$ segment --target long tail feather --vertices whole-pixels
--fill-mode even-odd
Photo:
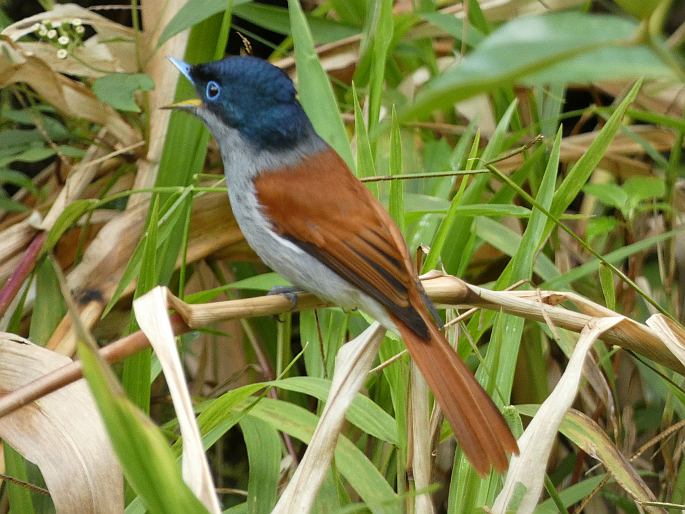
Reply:
[[[508,454],[518,453],[517,443],[501,414],[491,399],[477,381],[470,371],[452,349],[442,334],[433,323],[425,309],[418,308],[429,327],[429,339],[423,339],[396,317],[394,321],[407,347],[412,358],[417,364],[454,431],[455,435],[468,459],[480,474],[486,474],[492,467],[501,472],[508,468]]]

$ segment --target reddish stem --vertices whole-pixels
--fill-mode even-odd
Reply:
[[[4,315],[19,291],[22,285],[33,270],[36,264],[36,261],[43,247],[47,234],[46,232],[41,232],[33,238],[17,267],[0,290],[0,316]]]

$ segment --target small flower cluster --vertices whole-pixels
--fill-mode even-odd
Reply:
[[[57,48],[57,58],[64,59],[68,56],[70,50],[81,44],[83,35],[86,31],[80,18],[73,18],[70,22],[52,21],[45,21],[41,23],[35,23],[32,28],[41,40],[49,43]]]

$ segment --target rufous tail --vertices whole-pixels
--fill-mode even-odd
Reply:
[[[429,339],[421,338],[399,319],[393,319],[412,358],[419,368],[436,398],[466,456],[477,471],[482,475],[488,473],[491,467],[501,472],[508,468],[508,454],[518,453],[517,443],[499,410],[466,366],[450,346],[425,310],[421,308],[420,312],[429,327]]]

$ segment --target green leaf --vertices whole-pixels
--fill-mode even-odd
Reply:
[[[623,188],[613,183],[599,184],[590,183],[584,186],[582,190],[586,193],[596,197],[605,205],[609,207],[613,207],[625,214],[628,202],[628,194]]]
[[[83,367],[84,375],[92,392],[115,451],[123,468],[127,481],[138,495],[142,497],[150,512],[157,514],[207,514],[207,510],[183,481],[176,457],[168,446],[165,438],[155,424],[130,402],[123,393],[112,373],[104,364],[94,350],[82,342],[77,349]]]
[[[356,175],[360,178],[372,176],[376,175],[374,156],[371,147],[366,125],[364,122],[364,116],[359,102],[356,85],[353,81],[352,86],[352,93],[354,110],[355,122],[356,158]],[[378,199],[379,193],[378,183],[371,182],[366,184],[367,187]]]
[[[246,445],[249,465],[247,511],[250,514],[269,514],[276,503],[279,478],[281,455],[281,442],[278,432],[269,423],[247,416],[241,419],[240,426]]]
[[[604,473],[581,481],[570,486],[558,492],[564,506],[568,507],[582,500],[592,493],[595,488],[602,482],[606,476]],[[534,514],[558,514],[559,510],[551,498],[540,503],[535,509]]]
[[[151,348],[147,348],[127,358],[124,362],[122,377],[122,382],[124,389],[133,403],[149,414],[151,390],[151,372],[152,352]],[[159,197],[155,195],[150,211],[147,229],[143,237],[143,246],[141,263],[134,298],[138,297],[146,293],[156,285],[158,276],[156,270],[159,212]],[[135,330],[136,324],[132,321],[130,330]]]
[[[421,17],[433,25],[441,29],[459,41],[464,41],[467,45],[472,46],[479,44],[484,37],[483,33],[471,24],[466,29],[463,19],[458,18],[450,14],[439,12],[432,12],[430,13],[422,13]]]
[[[381,106],[386,63],[393,36],[394,26],[392,15],[392,0],[378,0],[369,4],[369,8],[372,9],[371,18],[367,24],[365,36],[362,40],[360,52],[361,54],[355,74],[355,82],[362,86],[368,85],[369,94],[368,101],[368,132],[373,135],[378,124]],[[375,153],[376,142],[375,137],[371,142],[371,146]]]
[[[484,217],[478,217],[474,220],[473,229],[479,237],[507,255],[514,257],[522,245],[523,238],[504,225],[494,220]],[[533,264],[534,272],[545,280],[551,280],[559,276],[559,272],[554,264],[546,255],[541,253],[536,258],[532,258],[529,264]]]
[[[218,287],[186,295],[184,299],[187,303],[205,303],[211,301],[221,294],[229,290],[238,289],[251,290],[267,292],[275,287],[290,286],[289,282],[275,272],[269,272],[250,277]]]
[[[599,273],[600,283],[607,308],[614,310],[616,309],[616,294],[614,280],[614,276],[612,270],[602,263],[599,268]]]
[[[478,175],[467,185],[467,180],[462,180],[459,191],[453,198],[450,210],[442,222],[436,235],[424,268],[427,271],[429,263],[433,267],[437,262],[438,257],[442,257],[446,268],[449,272],[460,275],[464,272],[474,250],[475,238],[470,230],[472,218],[459,216],[457,212],[457,207],[480,202],[483,192],[490,182],[491,178],[487,175]],[[514,100],[503,114],[480,157],[481,162],[495,158],[505,149],[507,140],[506,135],[517,108],[517,101]],[[479,136],[473,142],[466,168],[470,170],[478,166]]]
[[[21,172],[10,169],[0,168],[0,184],[11,184],[20,188],[24,188],[31,193],[35,195],[40,194],[36,186],[30,178],[25,174]]]
[[[70,228],[86,213],[96,208],[100,200],[92,199],[80,199],[72,202],[62,211],[50,230],[46,239],[45,248],[48,251],[54,247],[65,232]]]
[[[619,222],[615,217],[604,216],[600,216],[589,219],[586,230],[586,235],[588,240],[601,235],[606,235],[616,228]]]
[[[214,15],[223,11],[242,4],[248,3],[251,0],[190,0],[184,4],[182,8],[177,13],[169,22],[162,32],[157,43],[157,47],[161,46],[169,39],[179,33],[190,28]]]
[[[288,10],[281,7],[250,2],[235,7],[235,14],[265,29],[284,35],[291,35],[291,28]],[[359,33],[359,29],[327,18],[311,16],[306,16],[314,41],[318,44],[332,43]]]
[[[614,0],[623,10],[639,19],[646,19],[650,16],[660,3],[660,0]]]
[[[630,256],[650,248],[659,243],[674,238],[677,234],[681,233],[684,229],[677,229],[644,239],[623,247],[604,255],[606,261],[612,264],[616,264]],[[600,263],[599,259],[593,258],[561,275],[558,276],[540,285],[541,288],[548,289],[557,289],[597,271]]]
[[[57,277],[51,261],[49,257],[40,262],[35,271],[36,280],[35,299],[29,332],[29,337],[31,341],[42,346],[46,344],[66,312],[66,308]]]
[[[578,12],[561,12],[543,15],[519,17],[505,24],[485,39],[460,63],[429,82],[419,96],[400,116],[403,121],[428,113],[437,108],[446,107],[466,98],[519,82],[542,84],[625,79],[632,77],[651,76],[663,77],[673,75],[652,50],[634,44],[637,26],[634,22],[614,16],[597,15]]]
[[[6,481],[7,486],[7,490],[11,514],[17,513],[26,514],[34,514],[35,512],[30,490],[22,486],[11,481]],[[29,482],[29,477],[27,469],[27,461],[15,450],[7,443],[3,442],[5,474],[24,482]]]
[[[396,512],[399,506],[397,496],[388,483],[366,456],[346,436],[340,436],[335,451],[335,461],[337,469],[361,497],[365,502],[368,508],[375,514]],[[264,398],[250,410],[249,416],[260,419],[270,424],[278,430],[286,433],[306,443],[310,440],[319,418],[301,407],[282,401]]]
[[[24,150],[16,154],[16,148],[9,149],[6,156],[0,156],[0,167],[4,168],[9,164],[13,162],[23,162],[32,163],[44,160],[55,155],[55,151],[50,147],[44,146],[41,144],[35,145],[35,144]]]
[[[386,412],[369,398],[358,393],[346,413],[346,418],[353,424],[366,433],[383,441],[393,444],[398,444],[395,420]],[[323,402],[327,400],[331,384],[330,380],[308,376],[306,377],[294,377],[270,382],[274,386],[285,390],[299,392],[313,396]]]
[[[389,175],[398,175],[403,172],[402,153],[402,144],[400,127],[396,115],[395,109],[393,104],[391,115],[390,149],[389,164]],[[404,218],[405,211],[404,200],[404,181],[400,180],[393,180],[390,184],[390,188],[388,209],[391,216],[397,224],[401,232],[404,232],[404,227],[405,223]]]
[[[618,106],[605,125],[585,152],[568,173],[557,190],[550,209],[551,214],[558,217],[571,203],[581,190],[604,156],[610,144],[620,127],[626,111],[635,98],[641,86],[641,81],[637,81]],[[552,221],[547,223],[551,230]]]
[[[93,91],[98,98],[102,101],[121,111],[136,112],[141,112],[141,110],[135,101],[135,92],[140,91],[148,91],[154,89],[154,82],[147,74],[141,73],[135,73],[131,74],[123,73],[113,73],[99,78],[95,80],[92,86]]]
[[[540,267],[544,255],[535,256],[546,240],[544,232],[547,221],[546,215],[538,209],[534,209],[531,214],[520,244],[513,257],[510,264],[497,282],[497,287],[505,287],[519,280],[530,280],[535,266]],[[553,198],[557,172],[559,163],[562,137],[562,131],[561,126],[557,132],[536,198],[537,203],[545,209],[549,209]],[[551,267],[556,272],[553,262]]]
[[[337,102],[330,82],[319,60],[315,50],[312,36],[302,9],[298,0],[288,0],[292,32],[295,48],[295,54],[300,100],[304,109],[319,135],[334,148],[350,167],[354,162],[345,128],[341,118]]]
[[[206,449],[210,447],[245,416],[249,407],[246,403],[251,396],[265,387],[265,384],[255,383],[233,389],[225,393],[218,398],[204,403],[199,408],[200,412],[197,418],[197,422],[203,438],[203,444]],[[180,438],[174,443],[174,450],[180,455],[181,443]]]
[[[424,262],[423,271],[425,272],[436,268],[439,262],[440,258],[449,236],[456,232],[461,233],[465,230],[469,230],[465,226],[464,220],[458,215],[458,209],[464,205],[462,203],[465,199],[466,193],[469,180],[467,176],[460,183],[459,188],[451,200],[449,209],[435,232],[429,252]],[[466,171],[470,170],[475,165],[476,161],[475,157],[477,153],[480,140],[480,136],[478,132],[472,142],[469,156],[470,158],[467,162]],[[460,240],[460,244],[464,244],[466,240]]]
[[[8,212],[25,212],[29,210],[29,207],[22,203],[2,196],[0,196],[0,209],[4,210]]]
[[[664,180],[656,177],[646,177],[637,176],[629,178],[624,184],[623,188],[630,200],[631,205],[636,206],[643,201],[664,198],[666,191]]]

